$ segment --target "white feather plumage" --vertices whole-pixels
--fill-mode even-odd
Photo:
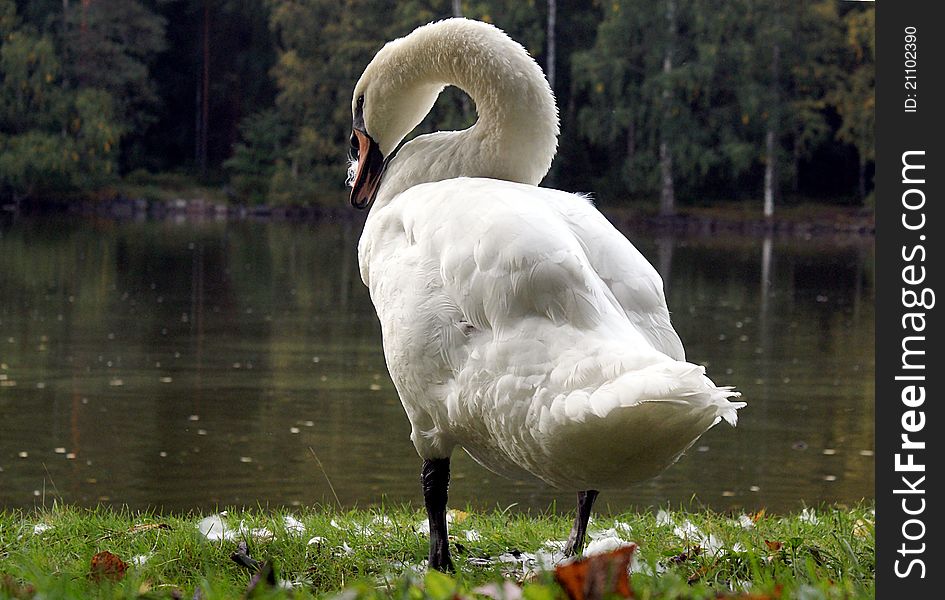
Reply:
[[[389,164],[359,243],[359,265],[380,319],[388,368],[412,426],[411,439],[422,458],[445,458],[459,445],[486,468],[510,476],[533,476],[559,488],[580,490],[622,487],[653,476],[675,461],[703,432],[723,418],[734,426],[741,403],[728,400],[738,393],[709,381],[702,367],[686,362],[682,345],[670,322],[661,279],[653,266],[583,196],[537,187],[554,154],[558,129],[554,100],[539,68],[523,49],[494,27],[458,18],[426,26],[384,48],[365,71],[354,93],[363,96],[365,128],[382,149],[393,149],[425,114],[442,85],[459,85],[475,99],[481,119],[470,130],[423,135],[404,145]],[[392,103],[404,114],[393,115],[383,107]],[[402,97],[423,98],[412,104],[399,102]]]

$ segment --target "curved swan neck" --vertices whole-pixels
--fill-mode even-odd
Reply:
[[[461,139],[466,144],[481,143],[480,152],[492,159],[494,173],[470,173],[470,175],[492,177],[537,184],[547,172],[556,150],[558,130],[558,117],[553,94],[540,68],[522,46],[493,26],[464,19],[450,19],[418,29],[411,37],[416,36],[415,51],[420,69],[426,61],[427,80],[459,87],[473,99],[479,119]]]
[[[419,137],[404,146],[388,169],[407,172],[386,174],[380,195],[390,197],[391,188],[461,176],[487,177],[537,185],[550,168],[557,147],[558,119],[554,97],[541,69],[521,46],[495,27],[484,23],[458,18],[433,23],[419,28],[406,37],[388,44],[372,62],[362,79],[376,66],[374,77],[383,77],[387,83],[384,97],[391,105],[377,120],[383,125],[399,120],[411,129],[423,118],[444,86],[453,85],[465,91],[475,102],[478,120],[471,128],[460,132],[442,132]],[[388,148],[379,140],[386,155],[408,132],[394,131]],[[412,119],[396,116],[394,111],[413,112]],[[373,135],[370,114],[366,113],[367,130]],[[395,98],[411,98],[410,107],[404,102],[391,101]]]

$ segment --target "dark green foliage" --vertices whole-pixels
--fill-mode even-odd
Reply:
[[[64,75],[68,87],[76,89],[93,88],[102,90],[110,94],[116,103],[119,119],[132,130],[140,128],[153,121],[153,109],[158,100],[154,82],[150,75],[149,62],[165,48],[164,30],[166,21],[135,0],[96,0],[90,3],[76,2],[69,4],[65,12],[62,40]]]
[[[860,25],[844,45],[841,21],[834,2],[764,2],[737,0],[722,7],[688,0],[675,0],[679,30],[674,50],[674,68],[668,77],[661,68],[661,48],[668,42],[659,17],[667,0],[622,0],[607,5],[594,48],[574,55],[574,80],[585,101],[577,116],[580,135],[605,162],[600,171],[604,178],[617,170],[632,195],[652,196],[658,191],[657,144],[663,131],[668,136],[674,159],[676,184],[686,198],[761,196],[761,172],[766,161],[764,138],[770,128],[776,133],[779,188],[816,194],[818,189],[799,190],[798,175],[816,150],[833,143],[829,118],[838,111],[844,120],[838,132],[844,141],[853,136],[864,140],[857,152],[871,161],[866,136],[846,132],[851,121],[871,113],[873,63],[871,55],[852,62],[850,56],[862,56],[873,42],[872,9],[853,9],[845,21]],[[862,82],[845,97],[852,97],[845,114],[835,84],[840,81],[850,86],[855,79]],[[669,106],[660,102],[662,90],[670,89]],[[871,129],[871,123],[854,129]],[[857,64],[859,75],[850,68]]]
[[[105,90],[92,87],[71,88],[63,82],[61,61],[52,40],[18,19],[12,2],[5,0],[0,3],[3,36],[0,54],[0,194],[17,198],[25,196],[45,196],[76,189],[94,189],[111,180],[116,173],[118,146],[124,128],[115,108],[114,97]]]
[[[181,171],[199,174],[209,183],[229,183],[241,201],[286,203],[338,202],[343,197],[347,143],[350,132],[350,93],[364,66],[384,43],[430,21],[452,16],[458,5],[451,0],[404,0],[394,3],[371,0],[91,0],[0,1],[0,144],[13,155],[4,158],[3,194],[31,195],[58,190],[100,185],[119,170]],[[555,91],[561,114],[562,135],[548,183],[566,189],[594,191],[606,201],[637,199],[654,204],[664,183],[660,147],[667,147],[677,201],[683,205],[733,199],[760,204],[766,167],[774,160],[775,191],[787,196],[821,196],[833,202],[860,202],[870,190],[873,158],[874,10],[871,5],[823,0],[777,1],[737,0],[721,5],[690,0],[618,0],[603,2],[557,0]],[[548,2],[541,0],[467,0],[457,3],[464,16],[492,22],[521,42],[543,67],[548,59]],[[79,91],[95,89],[110,97],[96,99],[108,116],[111,143],[92,154],[75,149]],[[418,131],[465,128],[475,120],[475,108],[463,92],[448,88]],[[83,160],[65,160],[62,149],[74,149]],[[58,148],[54,155],[33,156],[49,146]]]
[[[46,36],[41,36],[31,31],[29,27],[16,27],[16,22],[12,17],[10,30],[4,34],[0,51],[0,72],[2,76],[0,83],[0,132],[7,134],[19,134],[34,129],[48,129],[62,122],[66,109],[67,100],[59,84],[60,63],[51,40]]]
[[[270,109],[244,119],[240,127],[242,141],[234,147],[233,156],[224,162],[224,166],[231,174],[231,183],[238,198],[257,204],[265,203],[267,198],[275,170],[286,162],[286,146],[291,130],[278,111]]]

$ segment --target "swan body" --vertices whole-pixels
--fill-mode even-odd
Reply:
[[[389,370],[412,425],[411,440],[422,458],[448,457],[457,444],[487,468],[507,476],[533,475],[556,487],[576,490],[620,487],[657,475],[720,417],[735,423],[735,406],[726,399],[733,392],[712,385],[700,367],[680,360],[683,348],[669,322],[659,276],[642,255],[583,198],[555,190],[484,178],[460,178],[414,186],[375,211],[365,228],[359,250],[363,279],[368,285],[380,319]]]
[[[736,424],[737,392],[714,384],[699,366],[686,362],[682,343],[671,325],[660,276],[639,251],[582,196],[537,186],[556,152],[558,122],[553,96],[539,67],[519,45],[493,26],[461,18],[429,24],[384,47],[365,70],[352,96],[353,142],[358,160],[352,171],[352,203],[362,208],[372,204],[358,247],[360,271],[379,316],[388,368],[412,427],[411,439],[424,462],[423,486],[431,521],[431,567],[450,568],[444,522],[438,526],[440,506],[445,507],[449,455],[460,446],[486,468],[510,477],[536,477],[554,487],[579,491],[579,511],[569,548],[581,543],[596,490],[627,486],[656,475],[676,460],[706,430],[721,420]],[[475,101],[479,120],[466,131],[425,134],[401,145],[403,138],[420,122],[445,84],[461,86]]]

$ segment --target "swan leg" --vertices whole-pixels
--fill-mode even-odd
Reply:
[[[583,551],[585,534],[586,534],[587,526],[593,505],[599,493],[596,489],[577,492],[577,506],[575,518],[567,543],[564,549],[565,556],[574,556],[579,552]]]
[[[429,524],[430,534],[429,557],[429,568],[445,572],[455,572],[450,556],[448,541],[446,510],[450,472],[450,457],[439,459],[428,459],[424,460],[421,473],[421,482]]]

